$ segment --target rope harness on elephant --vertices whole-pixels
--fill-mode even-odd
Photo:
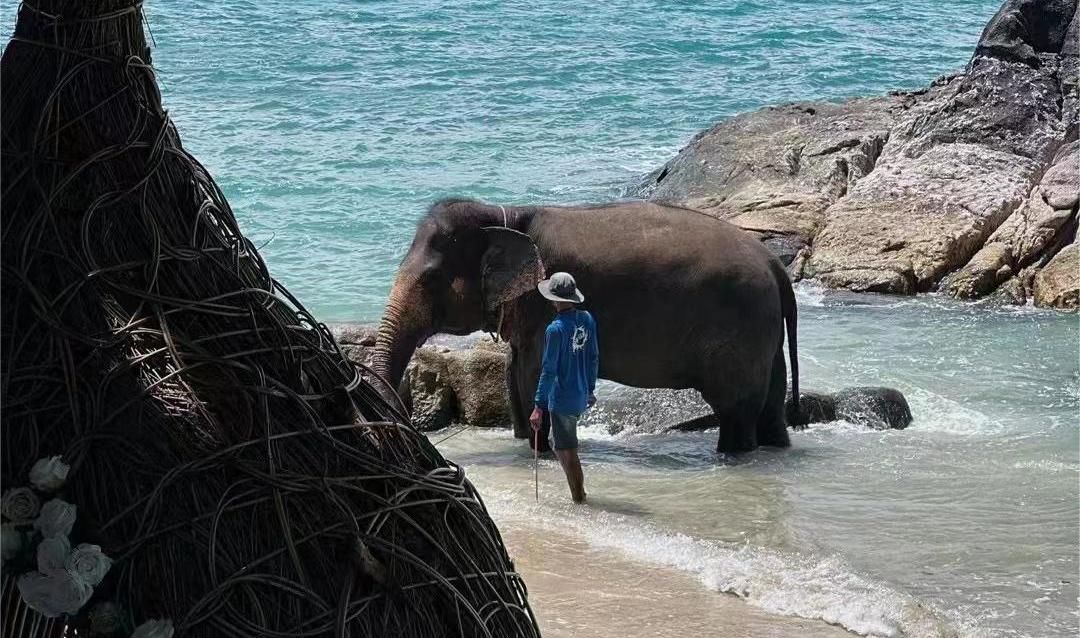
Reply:
[[[497,331],[489,333],[493,343],[499,343],[501,332],[503,325],[505,310],[505,302],[499,305],[499,315],[496,330]],[[507,211],[503,205],[498,205],[503,217],[503,228],[509,228]]]

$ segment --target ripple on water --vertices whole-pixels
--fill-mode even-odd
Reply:
[[[940,4],[926,0],[891,4],[886,11],[872,2],[745,2],[730,0],[704,5],[619,0],[588,7],[567,0],[545,3],[490,3],[465,0],[435,5],[413,0],[379,4],[378,10],[306,0],[222,1],[213,5],[163,2],[146,5],[156,44],[154,59],[165,101],[188,146],[210,169],[228,193],[271,188],[280,181],[321,173],[333,175],[333,197],[315,200],[287,193],[256,209],[242,198],[232,201],[243,230],[257,235],[272,227],[280,238],[264,250],[275,275],[325,320],[373,321],[379,317],[402,246],[408,244],[413,221],[434,197],[464,195],[521,203],[603,200],[618,196],[621,187],[671,157],[698,130],[735,113],[782,101],[839,98],[918,86],[966,62],[977,36],[998,3],[992,0]],[[366,234],[359,223],[347,239],[359,248],[350,255],[320,249],[336,232],[309,221],[316,212],[361,222],[391,218],[398,222],[388,234]],[[318,239],[302,254],[289,250],[294,235],[312,235]],[[10,26],[17,2],[0,10]],[[356,160],[328,166],[326,157]]]

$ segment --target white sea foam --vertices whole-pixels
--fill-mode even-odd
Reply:
[[[944,637],[973,636],[977,634],[951,626],[940,613],[910,596],[854,570],[837,557],[810,555],[696,538],[685,534],[666,531],[636,518],[591,508],[539,505],[523,502],[506,492],[490,490],[486,493],[489,510],[501,524],[535,525],[580,537],[594,547],[615,552],[623,557],[650,565],[692,573],[707,589],[735,595],[768,612],[835,624],[860,635],[898,638],[903,636]]]
[[[825,294],[826,288],[816,283],[808,281],[804,281],[798,283],[794,288],[797,304],[801,306],[808,306],[821,307],[825,305]]]
[[[1005,430],[1005,424],[979,411],[967,407],[957,401],[922,388],[907,388],[904,392],[914,419],[911,427],[924,431],[966,436],[977,435],[991,435],[998,434]]]
[[[1054,473],[1061,472],[1080,472],[1080,466],[1074,463],[1069,463],[1051,460],[1030,460],[1016,462],[1011,466],[1015,469],[1031,469]]]

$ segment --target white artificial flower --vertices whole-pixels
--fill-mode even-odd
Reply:
[[[29,477],[31,484],[40,491],[49,493],[54,492],[64,485],[71,467],[62,462],[60,455],[38,459],[30,470]]]
[[[0,526],[0,559],[6,561],[11,559],[18,555],[23,549],[25,542],[24,534],[13,524],[4,524]]]
[[[37,548],[37,562],[38,570],[43,574],[49,574],[56,570],[65,570],[65,563],[71,551],[70,542],[66,536],[56,536],[42,539]]]
[[[167,619],[161,620],[153,619],[145,622],[136,628],[131,638],[172,638],[174,632],[174,628],[171,620]]]
[[[49,538],[60,535],[69,536],[76,517],[76,506],[59,499],[51,499],[41,509],[40,515],[34,521],[33,525],[45,538]]]
[[[89,612],[90,631],[91,635],[111,635],[121,628],[123,620],[123,615],[120,606],[110,600],[96,605]]]
[[[90,585],[94,586],[98,585],[108,572],[112,563],[111,559],[104,554],[99,546],[90,544],[79,544],[68,556],[63,566],[77,578]]]
[[[36,494],[29,488],[23,487],[6,490],[0,498],[0,513],[11,522],[24,523],[33,519],[39,513],[40,502]]]
[[[19,577],[17,585],[23,599],[28,606],[50,619],[64,614],[73,615],[89,600],[93,592],[92,587],[74,577],[66,571],[58,570],[48,574],[34,573],[25,574]]]

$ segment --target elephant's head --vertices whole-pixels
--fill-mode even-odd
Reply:
[[[496,331],[502,304],[530,291],[543,276],[543,266],[536,247],[529,236],[512,228],[517,217],[514,212],[470,201],[448,201],[435,204],[418,226],[413,242],[398,271],[378,333],[373,362],[374,369],[396,387],[400,382],[412,354],[427,338],[436,333],[467,334],[481,329]]]

